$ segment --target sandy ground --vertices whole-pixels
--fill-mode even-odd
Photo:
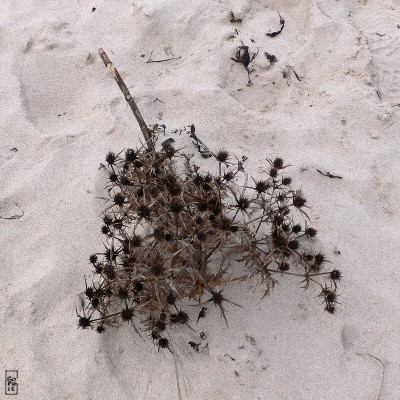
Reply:
[[[282,0],[278,1],[152,0],[89,1],[85,0],[4,0],[0,2],[0,181],[1,295],[0,364],[4,370],[18,370],[19,399],[178,399],[174,359],[169,352],[157,352],[149,340],[143,341],[127,328],[109,331],[103,335],[77,329],[76,307],[84,287],[83,274],[90,274],[88,256],[102,248],[100,226],[106,176],[100,165],[109,150],[117,151],[139,143],[141,132],[118,88],[96,53],[99,46],[105,49],[130,88],[148,124],[165,123],[168,134],[194,122],[198,134],[214,151],[223,147],[238,156],[248,155],[247,170],[258,178],[266,167],[265,157],[281,156],[290,164],[295,187],[302,187],[310,206],[310,216],[320,235],[317,245],[343,273],[338,312],[334,317],[324,312],[316,287],[303,292],[296,280],[282,279],[271,296],[261,301],[262,290],[254,280],[230,289],[229,296],[245,308],[226,307],[231,327],[227,328],[215,308],[195,328],[207,332],[208,350],[200,355],[184,343],[197,337],[187,329],[171,330],[183,399],[357,399],[400,399],[400,298],[399,292],[400,204],[399,118],[400,108],[400,2],[393,0]],[[246,86],[247,74],[243,66],[231,61],[241,40],[260,55],[253,60],[252,86]],[[287,22],[282,33],[274,38],[265,35],[279,27],[278,10]],[[182,58],[162,63],[146,63],[152,51],[153,60],[171,57]],[[191,151],[195,151],[187,135],[175,136]],[[321,176],[316,169],[344,177],[340,180]],[[273,53],[279,60],[271,66],[263,53]],[[231,23],[229,13],[232,9],[242,23]],[[299,79],[286,66],[292,65]],[[193,308],[192,320],[199,311]]]

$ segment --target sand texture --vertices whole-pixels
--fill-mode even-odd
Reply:
[[[140,129],[120,91],[98,55],[98,48],[103,46],[131,90],[147,124],[166,124],[166,133],[189,151],[196,153],[189,137],[172,131],[194,123],[199,136],[213,150],[224,148],[239,157],[248,156],[247,171],[259,179],[268,167],[265,158],[280,156],[289,164],[294,186],[301,187],[307,197],[312,224],[319,232],[316,248],[324,252],[335,267],[343,272],[337,313],[333,316],[325,312],[316,286],[304,291],[297,280],[283,277],[270,297],[260,300],[263,293],[256,280],[230,286],[227,296],[245,309],[227,305],[228,329],[216,308],[210,307],[206,318],[195,324],[199,308],[191,306],[195,330],[207,333],[208,348],[199,354],[185,343],[199,337],[187,328],[174,327],[171,331],[183,399],[200,400],[321,400],[400,400],[400,155],[400,3],[396,0],[186,0],[122,0],[116,1],[4,0],[0,1],[0,301],[1,305],[0,364],[4,370],[18,370],[19,399],[97,400],[108,399],[162,400],[178,399],[174,358],[168,351],[157,352],[150,339],[143,340],[126,326],[102,334],[77,328],[76,313],[84,287],[83,275],[92,272],[87,257],[103,248],[101,225],[107,175],[101,166],[107,152],[137,146],[142,139]],[[254,69],[251,86],[247,86],[247,71],[232,60],[241,41],[259,54],[250,64]],[[278,10],[286,22],[282,33],[272,38],[265,34],[279,29]],[[152,59],[179,58],[168,62],[146,63],[152,51]],[[316,169],[343,177],[335,180],[320,174]],[[195,155],[206,171],[212,162]],[[278,62],[270,64],[264,53],[275,54]],[[230,10],[244,22],[230,23]]]

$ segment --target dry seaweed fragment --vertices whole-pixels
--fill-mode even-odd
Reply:
[[[269,33],[265,34],[270,37],[274,37],[278,35],[282,32],[285,25],[285,21],[283,17],[281,16],[279,12],[278,13],[278,14],[280,18],[280,29],[277,31],[276,31]]]

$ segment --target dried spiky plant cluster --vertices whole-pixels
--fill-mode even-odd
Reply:
[[[282,159],[267,160],[268,170],[263,180],[254,180],[250,183],[243,164],[245,160],[232,162],[227,151],[221,150],[214,155],[207,149],[201,154],[216,157],[218,173],[203,172],[192,160],[193,155],[174,149],[173,141],[167,140],[157,150],[154,132],[148,128],[128,88],[102,48],[98,53],[120,88],[140,127],[146,144],[138,149],[127,149],[123,155],[110,152],[106,157],[109,173],[107,188],[109,206],[104,213],[102,231],[106,238],[104,251],[90,256],[94,278],[85,291],[88,301],[77,324],[83,329],[92,328],[101,333],[109,326],[117,326],[124,323],[130,324],[140,336],[145,331],[160,348],[171,349],[166,333],[167,327],[174,324],[189,325],[189,316],[182,305],[191,301],[200,304],[211,303],[218,307],[227,324],[224,306],[228,303],[239,306],[225,296],[224,287],[233,282],[239,282],[252,277],[259,277],[264,288],[264,296],[270,293],[280,275],[290,275],[301,277],[305,289],[312,283],[320,286],[326,312],[334,314],[337,302],[337,284],[341,277],[340,270],[325,271],[326,258],[322,253],[313,251],[313,241],[317,231],[307,225],[306,200],[300,190],[294,190]],[[195,136],[192,124],[191,135],[200,147],[205,145]],[[294,218],[301,216],[305,221],[304,225],[297,223]]]
[[[83,328],[91,327],[102,333],[106,326],[129,322],[140,335],[140,330],[147,331],[162,349],[169,346],[164,331],[171,324],[189,324],[189,315],[178,306],[182,300],[189,299],[199,304],[212,303],[219,308],[226,322],[224,302],[234,303],[223,295],[224,287],[231,282],[259,276],[265,288],[265,296],[275,284],[279,275],[294,275],[302,277],[306,288],[312,282],[320,285],[328,313],[333,313],[337,302],[336,287],[341,275],[339,271],[324,272],[325,255],[312,253],[312,241],[317,232],[313,228],[295,223],[293,217],[295,211],[308,219],[305,209],[306,201],[301,191],[292,189],[291,180],[284,172],[286,168],[282,159],[268,160],[269,170],[264,180],[254,180],[250,183],[241,161],[230,162],[228,152],[221,150],[215,156],[220,171],[215,174],[202,172],[191,160],[192,156],[175,149],[171,142],[166,142],[159,150],[143,147],[137,150],[129,149],[121,156],[110,152],[106,157],[109,171],[108,191],[110,204],[104,215],[102,232],[106,237],[106,246],[103,252],[90,256],[94,272],[93,284],[86,287],[85,293],[89,301],[85,315],[79,317],[79,325]]]

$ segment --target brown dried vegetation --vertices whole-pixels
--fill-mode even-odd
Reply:
[[[161,348],[169,349],[168,340],[163,335],[167,326],[173,324],[189,324],[189,315],[177,305],[186,298],[199,304],[210,303],[218,307],[226,323],[225,308],[226,303],[239,305],[225,297],[224,289],[227,284],[253,277],[259,277],[264,288],[264,296],[268,295],[281,275],[301,276],[305,289],[312,283],[320,286],[326,312],[335,313],[337,300],[336,289],[342,273],[336,269],[324,272],[326,257],[321,253],[312,253],[312,243],[317,231],[309,226],[293,222],[296,213],[306,221],[306,200],[301,191],[292,189],[290,177],[284,172],[286,168],[282,159],[268,160],[268,173],[260,180],[253,180],[253,186],[247,186],[248,178],[241,162],[231,163],[227,151],[220,151],[216,157],[219,168],[219,174],[204,173],[191,160],[192,156],[176,150],[171,143],[158,150],[152,148],[128,149],[124,155],[109,153],[106,158],[109,170],[108,194],[110,204],[103,217],[104,225],[102,229],[107,244],[105,250],[89,257],[93,268],[93,279],[91,285],[86,287],[87,306],[83,316],[78,316],[80,328],[94,328],[101,334],[107,326],[117,326],[124,323],[131,324],[137,333],[145,331]]]

